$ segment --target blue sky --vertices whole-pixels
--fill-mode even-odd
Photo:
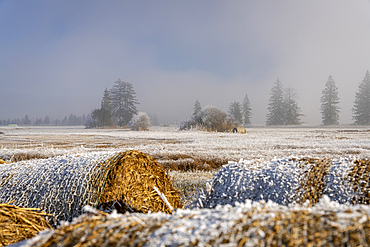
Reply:
[[[137,108],[150,114],[156,113],[163,122],[183,121],[192,114],[193,104],[198,98],[202,106],[214,105],[226,111],[233,101],[241,101],[247,93],[253,110],[252,123],[261,124],[265,122],[270,91],[277,78],[287,87],[296,88],[299,97],[298,102],[305,116],[302,121],[317,124],[321,123],[320,104],[321,92],[329,75],[333,76],[339,90],[341,111],[340,123],[350,123],[355,92],[365,73],[370,67],[370,0],[364,0],[321,0],[299,1],[290,0],[274,1],[209,1],[34,1],[0,0],[0,80],[1,96],[0,119],[30,116],[42,118],[46,115],[61,118],[72,113],[77,115],[86,114],[99,107],[104,89],[111,87],[118,78],[133,83],[140,104]]]

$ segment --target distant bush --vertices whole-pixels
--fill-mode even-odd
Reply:
[[[137,131],[144,130],[149,130],[150,124],[150,119],[146,112],[139,112],[138,114],[133,117],[129,123],[130,128]]]
[[[205,108],[195,115],[194,115],[188,120],[181,124],[180,129],[181,130],[199,129],[207,131],[211,131],[222,132],[232,131],[234,124],[234,118],[228,118],[226,113],[214,106],[206,106]]]

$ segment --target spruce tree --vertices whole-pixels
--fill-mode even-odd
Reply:
[[[101,103],[100,116],[101,126],[111,126],[112,124],[112,101],[108,90],[107,87],[104,91],[103,97]]]
[[[271,90],[269,102],[268,107],[268,112],[267,116],[266,125],[283,125],[285,122],[284,117],[285,113],[284,106],[284,97],[283,86],[279,79],[275,82],[275,84]]]
[[[112,114],[119,126],[126,126],[132,118],[132,117],[138,113],[136,105],[139,104],[136,98],[136,93],[133,88],[132,84],[128,82],[121,81],[119,78],[115,83],[110,92],[112,103]]]
[[[356,92],[356,94],[353,108],[352,108],[354,123],[358,125],[370,125],[370,74],[368,69],[363,80],[359,85],[358,88],[358,92]]]
[[[72,126],[75,125],[79,125],[77,116],[71,113],[68,118],[68,125]]]
[[[332,77],[331,75],[330,75],[322,92],[321,103],[322,124],[325,125],[337,125],[339,120],[339,108],[338,103],[339,105],[338,89],[335,84],[335,82]]]
[[[251,104],[247,94],[246,94],[243,100],[242,110],[243,120],[244,124],[247,125],[251,124],[251,119],[252,113]]]
[[[242,124],[243,122],[242,107],[240,103],[235,101],[230,105],[229,110],[229,116],[233,117],[239,124]]]
[[[156,113],[155,113],[152,119],[150,120],[152,120],[151,123],[153,126],[159,126],[160,125],[158,117]]]
[[[199,115],[200,111],[201,113],[202,108],[200,102],[197,100],[199,99],[197,99],[194,105],[193,112],[193,116],[195,116]]]
[[[287,88],[286,90],[285,88],[284,107],[284,124],[287,125],[300,125],[301,123],[300,117],[304,115],[302,113],[301,115],[301,110],[296,100],[298,98],[297,95],[296,91],[292,88]]]
[[[24,120],[24,125],[30,125],[31,123],[31,122],[27,114],[26,113]]]
[[[66,115],[61,122],[61,126],[67,126],[68,124],[68,120]]]
[[[102,114],[101,113],[101,109],[94,109],[91,113],[91,121],[90,119],[87,123],[87,127],[90,128],[102,127],[102,122],[101,118]]]
[[[44,125],[50,125],[50,118],[46,115],[43,122]]]

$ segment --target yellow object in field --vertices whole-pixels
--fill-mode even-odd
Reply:
[[[45,218],[45,216],[51,216],[35,208],[24,208],[11,205],[4,203],[0,203],[0,221],[1,225],[0,232],[0,246],[4,246],[16,243],[33,237],[37,235],[40,231],[51,227]]]
[[[239,126],[241,127],[234,127],[233,132],[234,133],[238,133],[245,134],[246,132],[245,127],[243,126]]]
[[[8,162],[3,161],[5,160],[0,159],[0,164],[8,164]]]

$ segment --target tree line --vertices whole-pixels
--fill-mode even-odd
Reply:
[[[71,113],[68,117],[66,116],[62,119],[57,118],[55,119],[52,118],[47,115],[43,118],[30,118],[27,113],[24,118],[20,118],[4,120],[0,120],[0,126],[16,125],[21,126],[66,126],[85,125],[89,122],[91,118],[90,114],[85,115],[77,116]]]
[[[242,102],[235,101],[230,104],[227,114],[214,106],[210,107],[202,108],[198,99],[195,101],[193,115],[187,120],[180,125],[180,130],[184,130],[188,129],[197,128],[215,131],[228,131],[235,127],[241,125],[245,126],[251,124],[252,108],[247,93]],[[287,125],[302,125],[301,117],[304,115],[297,102],[298,96],[297,90],[293,88],[284,88],[281,81],[278,78],[271,89],[269,101],[267,109],[266,122],[266,126]],[[330,75],[322,91],[320,112],[322,116],[322,125],[338,125],[340,109],[339,105],[340,101],[338,94],[338,89],[332,76]],[[369,70],[365,74],[363,80],[359,83],[358,90],[355,95],[354,105],[352,109],[354,124],[359,125],[370,125],[370,75]]]
[[[47,115],[43,120],[42,118],[30,119],[27,114],[22,119],[4,120],[0,120],[0,125],[6,126],[10,124],[25,125],[53,125],[57,126],[80,125],[84,125],[89,128],[118,126],[122,127],[129,126],[136,130],[139,122],[146,126],[148,121],[150,125],[159,125],[159,121],[156,114],[151,118],[145,113],[139,113],[136,107],[139,103],[136,97],[136,93],[131,83],[118,79],[114,84],[111,89],[105,89],[103,95],[100,108],[94,110],[88,115],[77,116],[72,114],[61,119],[50,119]],[[214,106],[209,106],[202,108],[198,99],[195,102],[193,115],[187,120],[181,124],[180,129],[202,128],[209,130],[225,131],[227,129],[241,125],[251,125],[252,107],[247,93],[242,102],[235,101],[231,103],[227,113]],[[297,90],[293,88],[284,88],[281,81],[278,78],[271,89],[267,110],[266,121],[266,125],[298,125],[302,124],[301,117],[304,116],[297,102],[298,96]],[[320,112],[322,116],[322,125],[335,125],[339,124],[340,102],[338,95],[338,89],[332,76],[330,75],[322,91]],[[365,73],[363,80],[359,83],[352,109],[354,124],[359,125],[370,125],[370,75],[369,70]]]
[[[283,89],[283,85],[278,78],[271,90],[266,117],[266,125],[298,125],[302,124],[301,117],[304,116],[297,102],[298,96],[296,89],[292,88]],[[322,116],[322,125],[338,125],[340,109],[339,105],[340,101],[338,94],[338,89],[332,76],[330,75],[322,91],[320,112]],[[370,74],[368,69],[363,79],[358,86],[358,93],[356,91],[354,103],[352,110],[353,115],[352,116],[355,125],[370,125]],[[239,102],[233,102],[230,106],[229,111],[229,115],[245,125],[250,124],[251,109],[247,94],[242,106]],[[243,121],[240,120],[243,115],[244,117]]]
[[[6,120],[0,120],[0,125],[8,126],[14,124],[21,125],[33,125],[38,126],[53,125],[57,126],[80,125],[84,125],[88,128],[111,127],[115,126],[124,127],[128,126],[135,130],[147,130],[150,125],[156,126],[159,125],[159,120],[157,114],[154,114],[151,119],[148,114],[144,112],[139,112],[136,107],[139,103],[136,97],[136,93],[131,83],[118,79],[114,84],[111,89],[105,89],[102,98],[100,108],[94,109],[91,114],[79,116],[71,114],[68,118],[51,120],[47,115],[44,119],[38,118],[34,119],[30,119],[27,114],[22,119]]]

